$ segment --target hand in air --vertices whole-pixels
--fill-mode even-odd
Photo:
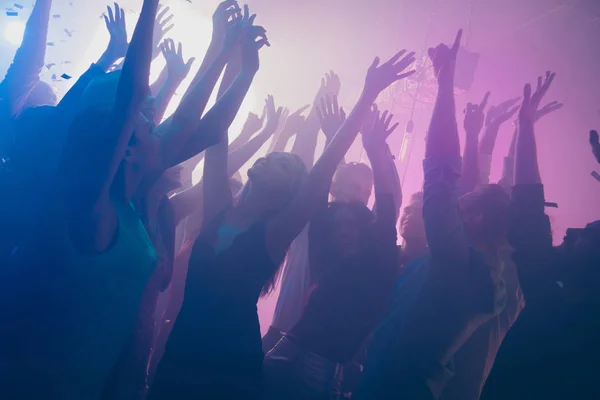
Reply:
[[[328,141],[332,140],[335,135],[345,120],[346,119],[346,115],[343,109],[338,104],[337,96],[330,97],[326,96],[325,98],[321,98],[321,103],[319,107],[317,107],[317,115],[321,125],[321,128],[325,135]]]
[[[563,104],[556,101],[553,101],[547,104],[537,111],[536,116],[536,122],[538,121],[545,116],[558,110],[562,109],[563,105]]]
[[[306,105],[289,115],[285,121],[285,125],[282,132],[284,134],[289,138],[298,132],[303,125],[306,119],[306,117],[302,115],[311,105]]]
[[[266,123],[263,131],[270,136],[276,132],[283,112],[283,107],[276,108],[274,101],[274,97],[272,95],[268,95],[266,102]]]
[[[108,15],[104,15],[105,24],[110,36],[110,40],[108,46],[107,51],[115,60],[126,56],[128,46],[128,42],[125,15],[124,10],[116,3],[114,3],[114,13],[110,6],[107,7]]]
[[[221,42],[224,39],[229,27],[241,18],[241,10],[236,0],[227,0],[220,3],[212,17],[213,25],[213,41]]]
[[[389,114],[387,110],[385,110],[382,115],[374,104],[372,107],[372,119],[367,125],[367,126],[371,125],[369,129],[365,129],[365,133],[362,134],[362,138],[363,146],[367,154],[381,154],[381,152],[387,151],[388,147],[386,140],[396,129],[400,123],[396,123],[390,127],[390,124],[393,118],[393,114]]]
[[[487,105],[490,94],[490,92],[487,92],[484,97],[482,101],[479,105],[477,104],[468,103],[465,111],[464,128],[468,136],[469,135],[478,136],[484,124],[485,118],[485,109]]]
[[[460,47],[462,35],[462,30],[459,30],[456,36],[454,44],[450,49],[446,44],[441,44],[434,48],[429,48],[428,53],[433,65],[435,74],[438,80],[438,83],[453,83],[457,55]]]
[[[598,163],[600,163],[600,144],[598,132],[594,130],[592,130],[591,132],[590,130],[589,140],[592,148],[592,152]]]
[[[241,24],[243,31],[241,46],[242,66],[242,70],[247,73],[254,74],[258,71],[260,65],[259,58],[259,50],[264,46],[271,46],[266,35],[266,31],[263,27],[253,25],[256,14],[250,15],[249,10],[247,5],[245,4],[243,18],[236,25]]]
[[[365,90],[371,94],[376,96],[385,89],[395,82],[405,78],[415,73],[415,69],[404,73],[410,65],[414,63],[415,59],[415,53],[411,52],[406,55],[406,50],[402,50],[385,63],[379,66],[380,60],[377,56],[368,71],[365,82]]]
[[[338,96],[341,88],[341,80],[339,76],[332,69],[330,72],[325,74],[325,76],[321,80],[321,85],[319,89],[315,98],[315,105],[319,105],[322,98],[329,96]]]
[[[524,96],[519,115],[519,122],[535,123],[537,119],[538,109],[541,102],[551,85],[555,77],[555,73],[547,72],[544,80],[540,77],[538,77],[538,82],[536,90],[532,95],[532,89],[530,84],[526,84],[524,88]]]
[[[261,114],[260,118],[256,113],[250,112],[246,121],[244,124],[242,131],[250,137],[259,131],[263,126],[266,117],[267,111],[267,106],[266,103]]]
[[[170,12],[170,8],[159,5],[159,12],[156,18],[153,31],[153,49],[152,60],[156,59],[161,53],[161,45],[166,35],[169,31],[173,29],[174,24],[169,24],[172,20],[174,16]]]
[[[504,123],[512,118],[516,113],[520,107],[519,105],[516,105],[521,98],[514,98],[505,101],[497,106],[491,106],[488,111],[486,116],[485,125],[487,127],[499,127]]]
[[[166,39],[161,45],[161,51],[166,61],[168,75],[168,79],[174,82],[181,83],[186,78],[190,71],[192,65],[196,58],[190,58],[186,63],[183,58],[182,49],[182,45],[180,42],[176,49],[174,41],[170,39]]]

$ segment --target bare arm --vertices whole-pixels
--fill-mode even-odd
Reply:
[[[167,39],[161,46],[162,53],[166,61],[167,77],[158,93],[156,95],[154,103],[154,122],[158,125],[162,120],[167,108],[180,84],[188,75],[195,58],[192,58],[185,63],[183,56],[181,43],[176,47],[173,40]]]
[[[404,51],[399,53],[387,62],[379,67],[379,58],[375,61],[369,69],[362,94],[353,110],[348,116],[331,142],[310,172],[306,183],[301,187],[289,206],[283,211],[271,219],[267,227],[266,239],[269,252],[273,261],[277,263],[281,262],[290,244],[301,231],[320,204],[323,195],[327,195],[332,178],[339,164],[358,134],[359,129],[364,119],[379,93],[394,82],[407,76],[414,72],[402,73],[414,60],[414,53],[409,54],[398,62]]]
[[[330,72],[322,79],[321,86],[316,96],[311,110],[304,123],[298,132],[292,149],[292,153],[297,154],[303,161],[305,165],[309,170],[313,167],[318,136],[320,128],[320,123],[316,111],[317,107],[320,103],[321,99],[327,95],[332,96],[338,96],[340,88],[340,81],[338,76],[334,73]]]
[[[480,183],[479,152],[479,134],[483,126],[485,117],[484,111],[487,104],[490,93],[488,92],[480,105],[468,103],[465,116],[464,125],[466,133],[466,137],[462,163],[462,171],[459,185],[461,193],[466,193],[472,191]]]
[[[206,153],[203,179],[204,183],[204,212],[203,223],[207,225],[219,212],[232,205],[232,195],[230,190],[227,170],[228,156],[228,137],[227,132],[244,99],[259,68],[258,50],[267,43],[264,28],[252,25],[255,16],[249,16],[248,6],[244,6],[244,19],[242,23],[244,34],[240,45],[242,58],[241,71],[238,75],[239,66],[235,63],[229,64],[219,90],[219,99],[215,105],[202,119],[200,128],[210,132],[216,132],[221,139],[216,145],[209,148]],[[262,39],[257,42],[258,37]]]
[[[462,31],[458,32],[454,45],[451,49],[443,44],[429,51],[437,74],[439,87],[435,106],[426,140],[426,147],[424,165],[424,201],[423,212],[426,234],[432,258],[444,261],[444,265],[466,265],[469,255],[469,249],[467,239],[458,213],[457,196],[458,183],[460,175],[460,149],[455,112],[454,91],[454,72],[456,56],[460,43]]]
[[[8,103],[11,115],[16,115],[21,111],[31,91],[40,80],[39,75],[44,66],[46,51],[48,29],[52,0],[37,0],[34,6],[31,14],[27,22],[21,45],[15,55],[13,62],[8,71],[4,79],[0,84],[0,97],[4,98]]]
[[[373,120],[369,125],[370,126],[362,136],[363,144],[372,167],[376,199],[375,210],[378,219],[382,220],[389,216],[394,226],[399,216],[399,212],[402,202],[402,193],[398,174],[395,166],[394,159],[386,140],[393,131],[400,125],[397,123],[390,127],[393,116],[386,111],[382,114],[377,110]],[[377,198],[383,196],[389,196],[393,201],[393,215],[379,215],[386,210],[380,210]]]

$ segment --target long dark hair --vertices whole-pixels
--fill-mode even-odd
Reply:
[[[332,202],[311,220],[309,230],[309,251],[310,281],[311,285],[319,282],[325,274],[338,264],[338,259],[337,250],[333,243],[333,235],[335,227],[335,215],[342,210],[348,210],[355,216],[359,231],[363,234],[375,218],[372,212],[363,204],[359,202],[352,202],[348,203],[338,202]]]

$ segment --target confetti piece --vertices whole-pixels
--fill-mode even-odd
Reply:
[[[18,9],[23,9],[24,7],[22,5],[16,3],[15,2],[14,7]]]
[[[54,44],[53,42],[49,42],[48,41],[47,46],[51,47],[55,45]]]
[[[545,207],[556,208],[558,208],[558,204],[556,203],[549,202],[545,202]]]
[[[48,63],[50,64],[46,64],[46,68],[49,69],[50,69],[57,64],[53,63]]]
[[[55,19],[59,19],[61,18],[60,14],[54,14],[52,17]]]
[[[72,77],[67,74],[63,74],[62,73],[61,78],[68,80],[72,78]]]
[[[57,79],[56,76],[56,74],[53,74],[51,78],[53,81]]]
[[[7,11],[6,14],[7,16],[12,17],[20,15],[17,13],[19,12],[13,11]]]
[[[68,35],[66,36],[72,37],[74,31],[71,31],[67,29],[64,29],[64,32]]]
[[[592,171],[591,175],[598,181],[600,181],[600,174],[598,172],[594,171]]]

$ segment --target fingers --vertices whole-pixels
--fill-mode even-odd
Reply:
[[[415,71],[417,70],[412,70],[408,72],[398,75],[397,74],[396,80],[400,80],[412,75],[417,72]]]
[[[396,61],[400,59],[406,52],[404,49],[397,53],[384,64],[385,65],[390,65],[396,63]]]
[[[595,146],[600,145],[599,136],[598,132],[595,130],[591,130],[589,136],[589,141],[592,146]]]
[[[187,71],[189,72],[191,68],[195,61],[195,57],[193,57],[189,59],[185,66],[186,70]]]
[[[463,31],[461,28],[457,33],[452,49],[452,52],[456,55],[460,47]]]
[[[483,100],[479,106],[479,109],[482,111],[486,108],[491,92],[488,91],[485,95]]]
[[[159,22],[159,25],[162,18],[170,11],[170,7],[166,7],[161,9],[156,18]]]
[[[345,111],[344,110],[342,106],[340,109],[340,113],[342,120],[344,120],[345,121],[347,116]]]
[[[309,104],[302,107],[292,114],[294,116],[302,114],[305,111],[310,107],[310,104]]]
[[[524,87],[523,102],[523,104],[527,104],[530,102],[531,98],[531,86],[528,82]]]
[[[377,68],[378,64],[379,66],[380,61],[379,57],[375,57],[375,58],[370,68]]]
[[[263,108],[262,114],[260,118],[261,121],[264,121],[266,117],[267,111],[267,104],[265,104],[265,106]]]
[[[386,139],[396,130],[399,125],[399,123],[395,123],[394,125],[385,132],[385,137]]]
[[[112,8],[109,6],[107,6],[108,14],[108,19],[112,25],[113,22],[114,24],[114,14]]]
[[[177,54],[178,56],[183,59],[182,48],[182,43],[180,42],[178,43]]]

